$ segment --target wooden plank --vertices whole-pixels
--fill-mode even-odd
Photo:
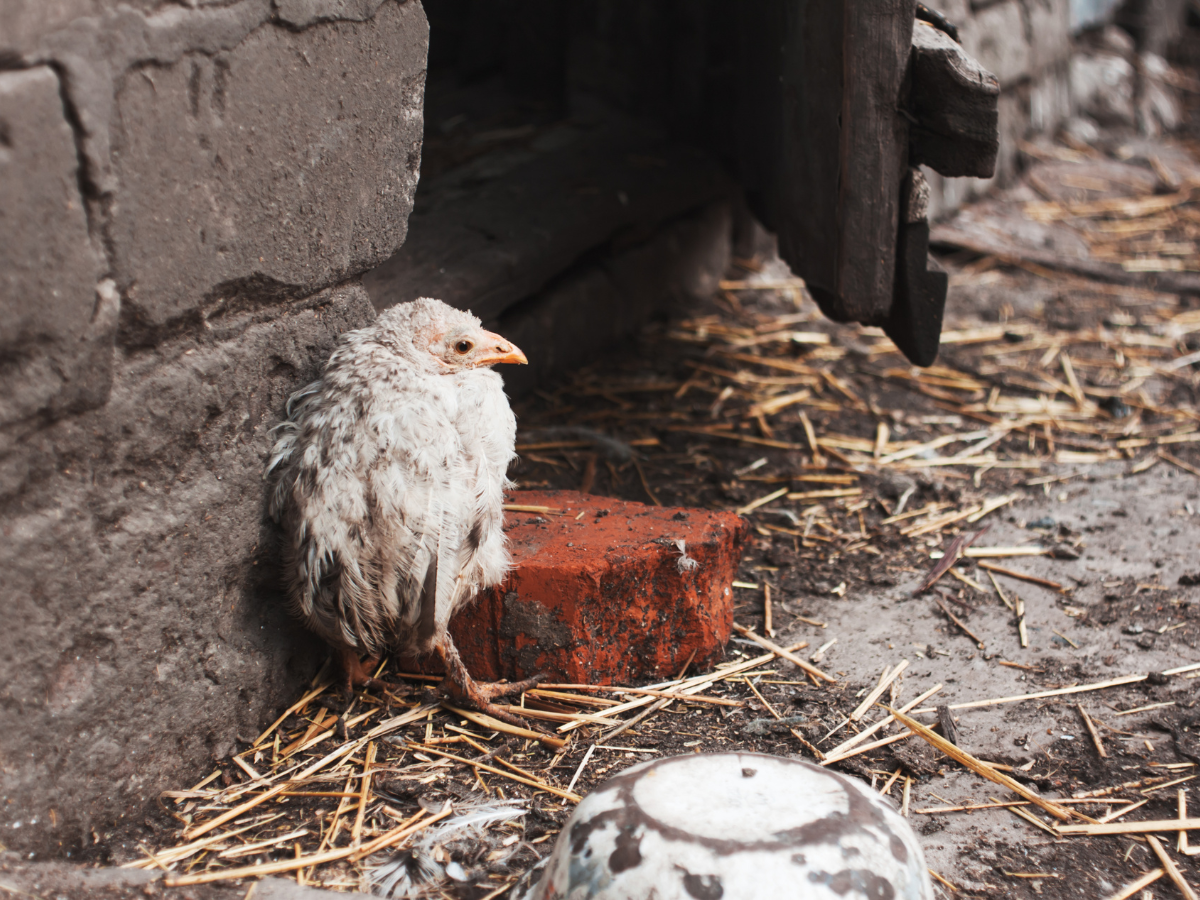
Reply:
[[[902,181],[907,169],[907,122],[899,112],[900,95],[909,58],[914,11],[913,0],[833,0],[823,3],[797,3],[787,0],[738,4],[738,173],[752,210],[779,238],[780,254],[805,282],[825,314],[837,320],[882,324],[892,304]]]
[[[902,220],[898,233],[896,282],[893,303],[883,329],[910,361],[920,366],[930,366],[937,358],[949,278],[928,254],[929,227],[926,217],[928,202],[928,186],[919,169],[910,168],[903,193]]]
[[[909,109],[917,121],[910,129],[910,165],[925,164],[946,176],[990,177],[994,172],[999,143],[998,118],[999,83],[951,37],[923,21],[917,21],[913,30]]]
[[[913,0],[844,0],[842,131],[840,176],[838,285],[843,317],[866,324],[882,324],[892,304],[900,210],[901,184],[907,170],[908,124],[899,111],[901,87],[910,56],[915,7]]]
[[[783,0],[736,4],[738,47],[735,63],[735,121],[737,173],[752,212],[778,237],[780,254],[806,283],[809,291],[826,310],[837,307],[837,250],[840,238],[832,224],[838,221],[838,198],[842,63],[843,2],[796,3]]]

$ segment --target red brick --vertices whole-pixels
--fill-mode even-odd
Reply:
[[[568,491],[524,491],[511,494],[509,503],[562,510],[559,514],[505,513],[515,567],[504,584],[483,594],[451,622],[451,633],[471,673],[478,680],[518,679],[544,671],[554,680],[575,683],[626,683],[662,679],[675,675],[695,650],[694,666],[703,667],[719,660],[730,635],[733,617],[732,588],[749,527],[734,513],[657,507]],[[697,568],[681,572],[675,541],[682,539]]]

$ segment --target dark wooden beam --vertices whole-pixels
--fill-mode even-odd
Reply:
[[[898,234],[895,297],[883,329],[910,361],[919,366],[930,366],[937,358],[949,278],[928,255],[930,230],[927,218],[929,188],[919,169],[909,170],[901,195],[902,220]]]
[[[923,21],[917,21],[913,30],[908,111],[914,120],[910,130],[910,164],[923,164],[946,176],[990,177],[994,171],[999,142],[998,121],[998,102],[1000,91],[998,81],[946,33]]]
[[[880,324],[887,319],[893,298],[901,184],[907,168],[908,123],[900,110],[905,74],[910,61],[914,0],[834,0],[818,3],[799,3],[788,0],[738,4],[738,173],[752,211],[778,236],[781,255],[806,283],[825,314],[836,320]]]
[[[840,319],[881,325],[891,308],[894,287],[901,187],[907,168],[908,126],[899,111],[901,87],[910,56],[915,9],[912,0],[844,0],[845,28],[843,39],[844,87],[842,101],[842,122],[838,281],[841,300]]]

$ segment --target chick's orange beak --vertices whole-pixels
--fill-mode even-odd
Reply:
[[[496,334],[484,331],[483,335],[485,344],[475,361],[475,366],[484,366],[504,363],[521,364],[529,364],[525,354],[513,343]]]

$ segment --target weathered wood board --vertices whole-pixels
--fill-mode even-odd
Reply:
[[[900,99],[909,58],[914,9],[911,0],[845,0],[835,3],[798,3],[776,0],[742,5],[739,10],[739,87],[737,113],[739,173],[752,208],[779,237],[781,255],[805,281],[825,314],[837,320],[881,324],[886,318],[893,299],[901,181],[907,169],[907,121],[900,113]]]

